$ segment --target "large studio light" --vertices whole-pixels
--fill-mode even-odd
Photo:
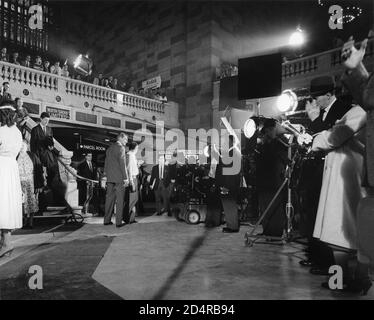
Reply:
[[[257,129],[257,126],[254,120],[250,118],[245,123],[243,128],[243,132],[246,138],[250,139],[255,133]]]
[[[76,59],[74,62],[74,69],[80,74],[84,76],[90,75],[92,71],[92,69],[93,63],[91,59],[89,59],[88,55],[83,56],[81,53]]]
[[[277,107],[280,112],[284,112],[293,111],[297,108],[298,103],[298,99],[295,93],[291,90],[286,89],[288,90],[284,90],[277,100]]]
[[[294,47],[298,47],[303,45],[305,41],[305,37],[303,32],[301,28],[299,27],[298,27],[295,32],[292,33],[289,39],[289,45]]]

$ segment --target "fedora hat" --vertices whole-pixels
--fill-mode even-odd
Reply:
[[[335,82],[333,77],[329,76],[322,76],[320,77],[313,78],[310,85],[310,95],[313,96],[319,96],[324,95],[335,90]]]

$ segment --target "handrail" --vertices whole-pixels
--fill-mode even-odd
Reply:
[[[95,184],[99,184],[99,182],[98,180],[94,180],[83,177],[75,173],[59,158],[57,158],[58,162],[64,166],[67,171],[77,179],[84,181],[93,183]]]
[[[321,52],[310,55],[303,57],[302,57],[282,63],[283,66],[290,64],[299,62],[309,59],[315,58],[320,56],[329,54],[337,51],[341,51],[343,47],[344,46],[340,46],[340,47],[335,48]],[[369,43],[374,41],[374,39],[372,36],[370,39],[369,37],[368,43]]]
[[[66,165],[59,157],[57,159],[60,164],[63,165],[66,170],[77,179],[80,180],[89,182],[97,184],[100,182],[98,180],[94,180],[83,177],[77,174],[68,167],[70,166]],[[35,121],[34,121],[29,117],[26,122],[26,128],[29,133],[31,133],[32,128],[36,125],[37,125]],[[54,142],[56,142],[56,141],[53,137]],[[31,127],[32,123],[34,125]],[[29,141],[28,141],[29,143],[31,142]],[[61,151],[60,149],[59,151]]]

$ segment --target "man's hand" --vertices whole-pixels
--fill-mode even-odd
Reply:
[[[362,63],[364,57],[368,39],[365,39],[361,44],[360,49],[357,50],[354,45],[354,40],[352,35],[348,40],[343,46],[341,56],[344,62],[345,63],[343,63],[346,68],[350,70],[354,69],[358,67],[360,63]]]
[[[315,100],[314,100],[311,102],[307,101],[305,106],[305,110],[307,111],[308,116],[311,121],[314,121],[317,117],[318,119],[319,113],[320,115],[320,110],[318,106],[317,105]]]
[[[297,141],[299,145],[303,146],[304,145],[308,145],[312,143],[313,139],[314,138],[310,135],[306,133],[304,133],[302,134],[297,137]]]
[[[123,183],[124,188],[128,187],[129,185],[129,180],[127,179],[128,180],[124,180]]]

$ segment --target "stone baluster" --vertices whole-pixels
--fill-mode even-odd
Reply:
[[[69,205],[74,209],[79,208],[78,197],[78,193],[77,182],[75,176],[70,173],[65,167],[64,165],[60,164],[59,165],[61,179],[67,188],[65,198]],[[73,151],[68,151],[62,148],[60,158],[64,164],[68,167],[70,171],[76,174],[76,170],[71,167],[71,159],[73,155]]]

